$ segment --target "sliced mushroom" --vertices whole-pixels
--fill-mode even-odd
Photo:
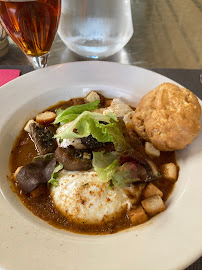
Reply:
[[[55,152],[55,157],[57,161],[63,164],[64,168],[65,169],[71,171],[84,171],[88,170],[92,168],[92,160],[88,158],[85,158],[86,154],[86,152],[84,155],[84,151],[78,150],[71,148],[60,148],[58,147]]]

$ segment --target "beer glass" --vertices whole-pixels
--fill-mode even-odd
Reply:
[[[1,21],[6,30],[10,36],[13,40],[28,57],[31,62],[36,69],[38,68],[47,67],[47,60],[51,46],[53,42],[58,27],[61,11],[61,0],[0,0],[0,11]]]

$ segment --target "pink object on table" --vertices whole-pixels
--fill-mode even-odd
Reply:
[[[18,77],[19,77],[20,73],[20,70],[4,69],[0,69],[0,86],[1,86],[10,81]]]

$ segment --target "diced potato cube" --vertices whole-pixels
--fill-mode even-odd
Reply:
[[[175,164],[173,163],[168,163],[163,165],[162,164],[161,170],[164,177],[169,180],[173,182],[175,182],[177,179],[177,168]]]
[[[142,201],[141,202],[142,205],[145,211],[151,216],[153,216],[165,210],[166,208],[165,204],[162,199],[159,195],[155,195],[155,196],[148,198]]]
[[[109,108],[108,106],[103,113],[105,115],[106,115],[111,112],[115,114],[116,117],[123,117],[128,113],[132,111],[131,107],[125,103],[120,99],[118,98],[114,98]]]
[[[89,103],[92,102],[93,102],[97,100],[100,100],[100,97],[98,93],[94,91],[92,91],[84,98],[85,102]]]
[[[46,112],[41,113],[36,116],[36,122],[42,125],[47,125],[51,123],[55,120],[56,116],[56,114],[55,113],[50,111],[46,111]]]
[[[132,120],[133,116],[135,112],[136,111],[132,111],[130,112],[125,115],[124,116],[123,120],[125,124],[127,129],[134,129],[134,126]]]
[[[146,142],[145,145],[145,152],[149,155],[153,157],[159,157],[160,155],[160,151],[154,147],[152,143],[150,142]]]
[[[155,184],[149,183],[145,189],[144,188],[143,195],[145,199],[153,196],[158,195],[161,197],[163,197],[163,192],[154,185]]]
[[[24,128],[25,131],[29,133],[30,133],[30,128],[29,127],[31,123],[35,123],[37,122],[32,119],[28,121]]]
[[[136,225],[141,224],[147,221],[148,219],[148,217],[144,210],[142,206],[137,207],[136,209],[132,209],[130,212],[130,218],[133,225]]]

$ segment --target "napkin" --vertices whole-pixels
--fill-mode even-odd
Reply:
[[[10,81],[18,77],[19,77],[20,73],[20,70],[4,69],[0,69],[0,86],[1,86]]]

